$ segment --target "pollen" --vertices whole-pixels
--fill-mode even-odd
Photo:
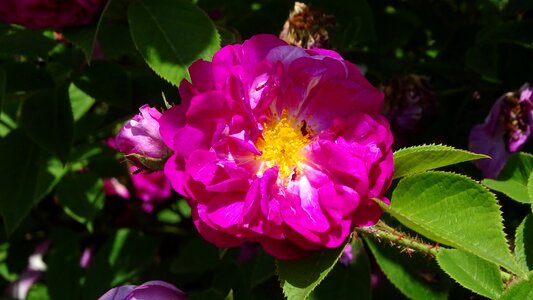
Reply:
[[[258,140],[257,145],[262,154],[255,158],[263,161],[263,166],[261,172],[273,166],[278,166],[279,170],[279,177],[284,181],[291,178],[298,172],[298,168],[301,162],[305,159],[301,151],[309,142],[309,136],[305,122],[298,122],[289,118],[285,110],[279,119],[273,122],[268,122],[264,125],[264,129],[262,133],[262,138]]]

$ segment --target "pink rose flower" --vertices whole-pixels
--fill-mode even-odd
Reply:
[[[160,119],[160,132],[165,144],[175,152],[167,161],[164,170],[174,189],[188,199],[196,227],[205,239],[220,247],[234,247],[246,241],[259,242],[267,252],[280,259],[297,259],[317,249],[340,247],[355,226],[369,226],[376,223],[382,211],[372,198],[385,200],[384,195],[390,184],[393,172],[392,137],[387,120],[382,116],[383,94],[369,83],[361,74],[355,65],[342,59],[336,52],[322,49],[307,50],[292,46],[271,35],[257,35],[243,43],[224,47],[216,53],[211,62],[199,60],[190,67],[191,83],[184,80],[180,86],[181,104],[166,111]]]
[[[156,109],[145,105],[140,108],[140,114],[136,115],[122,127],[115,140],[117,149],[126,155],[135,154],[149,159],[162,160],[166,159],[169,155],[169,150],[163,141],[159,132],[159,120],[162,114]],[[137,157],[127,156],[130,160],[139,167],[152,169],[146,165],[146,161],[142,161]]]
[[[138,286],[130,285],[126,285],[114,288],[110,290],[99,298],[99,300],[186,300],[186,294],[171,284],[161,281],[150,281]]]
[[[60,28],[72,26],[85,25],[91,22],[94,17],[102,8],[106,0],[71,0],[67,1],[57,0],[2,0],[0,3],[0,20],[9,23],[18,24],[30,28]]]

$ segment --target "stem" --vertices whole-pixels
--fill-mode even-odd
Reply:
[[[393,244],[403,248],[410,256],[412,252],[418,252],[433,258],[437,255],[440,250],[440,247],[438,243],[434,245],[423,242],[415,237],[411,237],[406,233],[396,230],[380,220],[378,223],[370,227],[356,228],[357,233],[363,234],[379,241],[386,240]],[[510,282],[515,276],[512,274],[502,270],[500,270],[501,276],[504,283]]]
[[[380,221],[372,227],[356,228],[357,232],[371,237],[379,241],[382,240],[386,240],[394,244],[405,248],[406,253],[419,252],[432,257],[436,256],[438,252],[439,245],[437,244],[434,245],[425,243],[421,241],[415,237],[412,237],[407,234],[397,230],[389,226],[382,221]]]

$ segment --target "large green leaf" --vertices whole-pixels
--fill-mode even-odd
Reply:
[[[503,294],[500,300],[523,300],[521,299],[528,300],[533,299],[533,278],[533,271],[529,277],[531,279],[526,279],[519,282],[515,283],[507,290]]]
[[[372,253],[377,263],[386,276],[400,291],[411,299],[417,300],[436,299],[448,299],[448,282],[442,279],[439,281],[439,276],[436,270],[431,270],[426,259],[417,256],[409,257],[406,253],[401,253],[396,249],[391,248],[390,246],[376,243],[369,238],[365,237],[365,241]]]
[[[5,104],[6,88],[6,74],[3,68],[0,68],[0,114],[2,114],[3,106],[4,102]]]
[[[505,194],[516,201],[524,203],[532,203],[532,201],[529,197],[528,190],[528,181],[533,169],[533,155],[528,153],[520,152],[510,156],[505,166],[499,175],[497,179],[485,179],[481,182],[491,189]]]
[[[517,264],[510,252],[503,229],[501,212],[494,195],[470,178],[457,174],[442,172],[431,171],[425,173],[409,176],[400,181],[393,193],[390,207],[378,201],[382,208],[388,212],[406,226],[433,240],[474,254],[525,277],[526,271]]]
[[[49,91],[38,93],[27,99],[23,105],[21,117],[23,127],[32,140],[44,149],[59,156],[62,160],[66,160],[70,153],[71,146],[73,139],[73,118],[70,103],[67,95],[61,91]]]
[[[309,295],[316,287],[328,274],[332,270],[343,251],[345,244],[335,249],[326,249],[299,260],[277,260],[277,272],[280,280],[284,295],[290,300],[306,299]]]
[[[487,155],[478,154],[463,150],[456,149],[452,147],[443,145],[424,145],[404,148],[394,152],[394,160],[395,172],[394,177],[399,178],[405,176],[423,172],[425,171],[476,159],[487,158]]]
[[[63,166],[59,160],[44,153],[25,135],[23,131],[17,129],[11,132],[4,138],[0,142],[0,214],[2,215],[5,227],[8,234],[14,231],[36,203],[49,193],[64,173]]]
[[[465,287],[479,294],[492,299],[499,298],[503,290],[503,285],[499,267],[495,264],[487,261],[467,252],[455,249],[440,249],[436,257],[437,261],[441,268],[460,284]]]
[[[57,193],[58,199],[68,215],[69,215],[77,221],[90,227],[92,221],[96,215],[103,207],[105,198],[103,188],[103,181],[95,174],[91,172],[84,172],[80,173],[70,174],[63,178],[57,187]]]
[[[140,0],[131,4],[128,11],[128,16],[132,38],[137,48],[147,63],[158,75],[177,86],[181,80],[188,77],[187,68],[195,61],[199,59],[210,60],[220,46],[219,36],[213,23],[205,13],[190,1],[182,0]]]
[[[520,263],[529,270],[533,270],[533,215],[529,214],[522,222],[517,229],[515,235],[515,255],[519,263]]]

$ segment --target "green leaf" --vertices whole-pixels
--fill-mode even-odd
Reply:
[[[66,300],[73,299],[81,299],[80,279],[82,274],[79,262],[81,257],[80,248],[80,237],[77,232],[67,229],[60,228],[54,230],[51,235],[52,242],[49,253],[47,255],[47,269],[45,274],[48,287],[48,292],[52,299]]]
[[[288,300],[302,299],[306,299],[309,295],[316,287],[328,274],[332,270],[343,251],[345,243],[339,247],[334,249],[326,249],[299,260],[277,260],[277,271],[283,292]]]
[[[86,281],[82,291],[86,299],[96,299],[111,288],[124,283],[142,272],[155,259],[155,255],[159,246],[158,240],[153,237],[144,235],[140,233],[127,229],[120,229],[110,237],[102,247],[96,254],[93,261],[87,271]]]
[[[81,173],[70,174],[64,177],[58,185],[57,188],[57,196],[60,203],[63,207],[68,215],[77,221],[85,225],[90,226],[90,224],[99,211],[103,208],[105,197],[103,187],[103,182],[101,178],[92,172],[85,172]]]
[[[220,38],[213,23],[205,13],[190,1],[180,0],[140,0],[131,4],[128,11],[131,35],[136,46],[148,65],[160,76],[174,85],[178,86],[181,80],[189,77],[187,69],[193,62],[199,59],[210,60],[220,46]]]
[[[527,272],[517,264],[509,250],[503,229],[501,212],[494,195],[470,178],[457,174],[442,172],[431,171],[425,173],[409,176],[400,181],[393,193],[390,206],[378,201],[381,207],[406,226],[430,239],[476,255],[501,266],[524,277]]]
[[[211,244],[208,243],[204,240],[198,237],[191,240],[183,247],[179,256],[173,262],[171,266],[171,272],[178,274],[193,274],[202,273],[209,270],[212,270],[220,265],[219,252],[217,248]]]
[[[20,130],[14,130],[0,141],[0,213],[3,217],[5,228],[8,234],[12,233],[19,225],[34,205],[46,195],[57,183],[64,173],[63,167],[60,161],[41,152],[39,148]]]
[[[530,202],[533,198],[533,173],[532,171],[528,179],[527,186],[528,197],[530,200]]]
[[[3,108],[3,104],[5,103],[6,91],[6,74],[3,68],[0,68],[0,115],[2,114]]]
[[[486,77],[493,79],[497,78],[498,70],[498,61],[497,44],[492,41],[478,41],[477,43],[466,51],[466,65],[473,70]]]
[[[410,298],[415,300],[438,299],[448,299],[448,282],[444,280],[439,281],[435,281],[439,276],[427,266],[427,260],[417,256],[410,257],[404,253],[399,253],[399,251],[388,246],[376,243],[365,236],[365,241],[372,253],[377,263],[388,279],[404,294]]]
[[[394,168],[395,166],[394,178],[398,178],[409,175],[420,173],[425,171],[476,159],[489,158],[486,155],[478,154],[463,150],[456,149],[452,147],[443,145],[424,145],[404,148],[394,152]]]
[[[73,118],[70,103],[68,97],[63,92],[57,91],[50,91],[36,94],[26,100],[22,108],[21,121],[23,127],[31,139],[44,149],[59,156],[62,160],[66,160],[70,153],[71,146],[73,139]]]
[[[515,249],[514,249],[517,260],[520,263],[526,268],[533,271],[533,214],[528,214],[530,215],[526,216],[515,232]]]
[[[68,90],[69,94],[70,103],[72,108],[73,120],[77,121],[84,115],[88,112],[95,102],[94,98],[88,95],[77,87],[72,83],[71,83]]]
[[[92,59],[93,54],[96,44],[101,24],[111,3],[115,1],[109,0],[102,11],[98,20],[98,21],[88,26],[84,26],[69,28],[62,31],[63,34],[68,40],[81,49],[85,56],[87,62],[90,63]]]
[[[50,38],[45,37],[41,31],[27,30],[14,30],[9,35],[1,36],[0,39],[0,54],[9,55],[20,55],[34,57],[47,57],[47,55],[54,47],[57,43]]]
[[[358,300],[371,300],[370,263],[361,239],[354,239],[352,242],[352,253],[353,257],[351,265],[345,266],[338,262],[330,273],[313,292],[313,299],[319,300],[320,299],[351,299],[356,294]]]
[[[7,63],[2,65],[6,75],[6,84],[5,91],[7,94],[19,92],[35,91],[37,90],[48,89],[52,86],[54,86],[54,82],[52,77],[46,69],[38,67],[36,63],[22,62],[14,62],[12,63]]]
[[[455,249],[440,249],[436,257],[437,261],[441,268],[460,284],[465,287],[481,295],[492,299],[499,298],[503,290],[503,285],[499,267],[495,264],[480,258],[467,252]]]
[[[531,272],[529,278],[513,284],[510,288],[505,291],[500,299],[501,300],[506,300],[533,299],[533,272]]]
[[[91,66],[84,70],[74,81],[75,86],[88,95],[99,101],[104,101],[121,108],[127,109],[131,108],[132,87],[130,78],[120,65],[109,62],[101,61],[95,61]]]
[[[482,180],[483,184],[493,190],[500,192],[517,201],[523,203],[533,203],[530,197],[529,199],[528,184],[529,178],[533,170],[533,155],[528,153],[520,152],[510,156],[505,166],[499,175],[497,179],[486,179]]]

